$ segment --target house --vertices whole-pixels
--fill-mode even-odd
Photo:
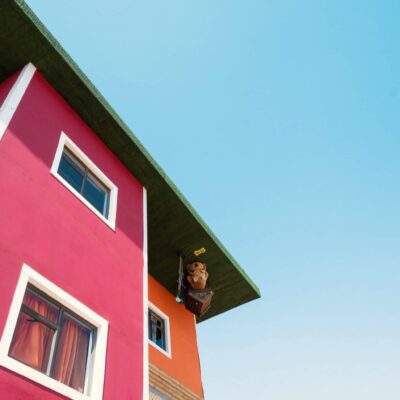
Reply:
[[[0,3],[0,189],[1,193],[0,234],[0,399],[14,400],[27,399],[121,400],[158,399],[200,400],[204,398],[196,336],[196,325],[260,296],[258,289],[110,106],[23,1],[6,0]],[[199,312],[176,300],[177,292],[184,301],[184,292],[178,293],[178,280],[189,286],[183,275],[185,265],[192,262],[206,263],[209,274],[208,285],[213,292],[211,307]]]

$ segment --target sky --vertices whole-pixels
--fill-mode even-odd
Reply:
[[[262,298],[198,325],[198,336],[206,400],[243,400],[252,398],[276,400],[400,400],[400,394],[400,81],[400,1],[340,0],[325,2],[314,0],[185,1],[181,0],[140,2],[131,0],[113,1],[94,0],[78,1],[31,0],[27,2],[125,121],[261,290]]]

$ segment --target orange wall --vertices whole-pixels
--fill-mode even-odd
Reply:
[[[149,361],[183,384],[188,388],[203,398],[200,364],[197,343],[195,318],[193,314],[185,309],[184,305],[177,303],[174,296],[169,292],[153,278],[149,274],[148,285],[149,301],[157,307],[169,317],[171,341],[171,359],[149,344]]]

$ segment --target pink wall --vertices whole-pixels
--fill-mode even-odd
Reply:
[[[0,333],[2,333],[22,265],[25,263],[109,321],[109,327],[104,394],[104,400],[128,399],[137,400],[142,399],[143,348],[143,303],[142,282],[143,260],[142,250],[143,238],[143,188],[138,182],[38,72],[36,72],[0,144],[0,267]],[[118,187],[118,201],[116,231],[112,230],[56,179],[49,173],[61,132],[65,132],[81,149]],[[60,399],[64,397],[0,367],[0,398],[40,400]]]

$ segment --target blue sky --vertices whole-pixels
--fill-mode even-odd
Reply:
[[[259,286],[264,298],[199,325],[198,332],[206,400],[241,400],[253,398],[277,400],[399,400],[400,389],[400,271],[400,72],[400,1],[337,0],[333,2],[284,0],[256,1],[155,1],[151,2],[94,0],[59,2],[47,0],[29,0],[29,5],[77,62]]]

